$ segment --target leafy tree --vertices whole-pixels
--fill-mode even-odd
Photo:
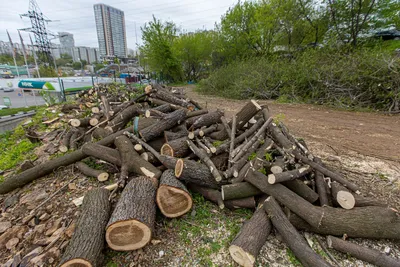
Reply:
[[[147,23],[141,28],[143,41],[144,44],[141,48],[142,53],[147,57],[149,68],[153,71],[155,71],[163,75],[168,79],[174,81],[178,81],[182,80],[182,75],[181,64],[173,53],[173,49],[172,46],[174,41],[177,36],[178,30],[176,26],[173,22],[166,21],[164,23],[157,19],[153,15],[153,20],[147,24]]]
[[[42,66],[39,67],[40,76],[43,77],[57,77],[57,74],[53,67],[47,67],[42,65]],[[39,77],[35,69],[34,75],[35,77]]]

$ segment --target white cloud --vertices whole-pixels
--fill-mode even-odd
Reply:
[[[231,6],[238,2],[234,0],[222,0],[218,1],[212,0],[178,0],[155,0],[151,1],[139,0],[109,0],[102,3],[115,7],[124,11],[127,36],[128,48],[136,48],[135,31],[135,22],[138,41],[141,43],[141,34],[140,29],[146,22],[151,21],[153,13],[158,19],[165,20],[172,20],[183,29],[191,31],[198,29],[212,29],[214,25],[226,11]],[[94,16],[93,5],[101,1],[92,0],[36,0],[43,13],[50,19],[55,21],[48,24],[48,29],[54,33],[65,31],[74,34],[75,44],[78,46],[83,46],[98,47]],[[13,0],[11,5],[7,5],[7,13],[3,13],[0,17],[0,41],[8,41],[6,30],[7,28],[14,42],[19,42],[17,29],[23,28],[27,28],[31,26],[29,18],[25,17],[21,19],[19,15],[27,13],[29,6],[29,0]],[[29,42],[28,33],[22,33],[25,43]],[[58,40],[53,40],[53,42],[58,42]]]

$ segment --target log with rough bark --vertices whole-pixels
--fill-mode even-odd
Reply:
[[[217,189],[220,187],[210,170],[206,165],[199,163],[195,161],[183,159],[179,159],[176,161],[175,172],[175,176],[179,179],[206,187]]]
[[[181,123],[185,120],[186,112],[183,110],[177,110],[171,113],[170,113],[156,124],[154,124],[146,128],[139,131],[139,133],[143,140],[146,142],[150,141],[156,138],[161,135],[166,130],[168,130],[172,128],[176,125]]]
[[[309,202],[312,203],[316,202],[319,198],[319,195],[302,181],[300,180],[290,180],[292,181],[288,181],[281,183],[295,193]]]
[[[327,267],[332,265],[328,263],[310,247],[305,239],[295,228],[289,221],[285,215],[281,208],[277,202],[274,198],[270,196],[264,203],[264,208],[271,220],[273,225],[278,231],[281,235],[283,239],[288,246],[299,261],[306,267]]]
[[[83,132],[82,128],[78,128],[78,129],[74,131],[69,141],[69,146],[71,150],[77,150],[78,148],[78,143],[81,138],[84,134],[84,130]]]
[[[217,169],[223,171],[221,170],[226,170],[228,161],[228,153],[223,153],[218,155],[217,155],[210,158],[214,164],[217,168]]]
[[[308,166],[303,166],[301,167],[293,170],[287,171],[281,173],[271,174],[268,175],[268,181],[270,184],[281,183],[287,181],[294,180],[303,177],[312,171],[312,169]]]
[[[336,182],[334,180],[331,184],[331,192],[333,200],[333,201],[336,205],[341,207],[345,209],[352,209],[355,205],[355,199],[353,195],[347,190],[342,190],[341,186]]]
[[[93,131],[92,136],[93,138],[98,139],[102,139],[106,137],[111,134],[110,132],[103,128],[99,128],[101,127],[97,128]]]
[[[59,151],[63,153],[67,152],[69,147],[70,140],[74,132],[74,130],[69,130],[63,137],[61,141],[61,143],[59,147]]]
[[[262,108],[255,100],[251,100],[244,106],[242,108],[235,116],[236,116],[236,128],[237,130],[241,130],[251,118],[255,116]],[[232,127],[232,120],[229,124],[230,127]]]
[[[198,109],[200,110],[189,111],[187,112],[186,117],[189,118],[198,116],[203,115],[208,113],[208,110],[206,109]]]
[[[101,188],[90,190],[86,195],[83,201],[82,211],[76,225],[76,228],[70,241],[60,262],[60,267],[73,267],[77,266],[84,267],[101,266],[101,261],[103,257],[102,253],[104,246],[105,227],[108,221],[110,213],[110,204],[108,199],[109,195],[108,190]]]
[[[183,107],[193,110],[194,108],[194,106],[192,104],[185,100],[174,96],[173,94],[169,93],[164,90],[160,90],[154,89],[153,90],[150,94],[150,96],[164,101],[168,103],[174,104]]]
[[[190,129],[192,130],[205,126],[210,126],[216,123],[219,123],[220,121],[221,116],[223,116],[223,111],[219,110],[217,110],[203,115],[195,121],[192,125]]]
[[[154,228],[156,209],[155,199],[156,195],[156,188],[149,177],[140,176],[134,178],[126,185],[112,214],[106,228],[106,240],[109,247],[114,250],[121,251],[127,251],[140,249],[150,242]]]
[[[285,161],[283,156],[279,156],[278,158],[277,156],[271,166],[270,171],[274,174],[282,173],[285,169]]]
[[[173,170],[165,170],[160,179],[160,183],[157,192],[156,200],[159,208],[163,215],[169,218],[175,218],[183,215],[187,213],[192,207],[193,202],[190,194],[184,185],[175,176]]]
[[[215,155],[216,150],[217,150],[210,140],[207,138],[205,137],[201,139],[213,155],[214,153]]]
[[[252,172],[244,179],[248,182],[252,184],[266,194],[274,197],[280,202],[298,215],[313,227],[318,228],[332,235],[341,235],[346,234],[350,237],[381,238],[400,239],[400,217],[397,211],[389,208],[377,207],[360,207],[347,210],[325,206],[321,207],[314,206],[281,184],[276,184],[272,185],[268,183],[268,177],[258,172]]]
[[[367,262],[380,267],[400,267],[400,260],[389,256],[377,250],[364,247],[354,243],[346,241],[342,239],[332,236],[328,236],[327,239],[328,247],[333,248],[348,255],[348,254],[356,258]]]
[[[160,164],[159,160],[155,157],[153,153],[149,152],[145,152],[140,155],[144,160],[145,160],[154,165],[156,165]]]
[[[96,114],[96,115],[91,117],[89,120],[89,124],[90,126],[94,126],[98,125],[101,119],[101,115],[100,114]]]
[[[136,116],[139,115],[139,111],[141,110],[141,105],[137,104],[129,106],[114,116],[114,118],[108,123],[107,128],[111,128],[113,132],[114,132],[121,129],[125,127],[127,123],[131,120]]]
[[[185,126],[184,125],[180,125],[172,129],[170,130],[172,131],[164,131],[164,136],[165,142],[168,142],[179,138],[186,137],[187,137],[189,133]]]
[[[68,113],[72,111],[73,110],[80,110],[80,108],[79,104],[64,104],[62,108],[61,107],[61,112],[66,113]]]
[[[96,143],[87,143],[82,146],[82,152],[87,156],[91,156],[105,161],[118,166],[121,166],[121,159],[118,150],[108,147],[100,145]]]
[[[227,118],[226,120],[225,116],[221,116],[220,120],[223,126],[224,126],[224,130],[226,131],[226,135],[227,134],[229,139],[231,139],[231,136],[232,132],[231,128],[228,123]]]
[[[229,247],[229,251],[232,258],[241,266],[250,267],[254,266],[255,261],[261,249],[265,243],[272,229],[271,222],[264,210],[261,204],[249,220],[242,226],[240,231],[231,243]]]
[[[102,94],[100,97],[101,99],[103,111],[103,113],[107,120],[110,120],[111,116],[111,110],[108,100],[105,95]]]
[[[90,118],[88,117],[80,119],[71,119],[70,122],[71,126],[76,127],[86,127],[90,125],[89,122],[90,122]]]
[[[180,158],[187,156],[190,152],[189,146],[188,146],[187,142],[188,138],[186,136],[178,139],[173,140],[163,145],[160,150],[161,155],[167,155],[175,157]]]
[[[233,151],[235,147],[236,128],[236,116],[233,116],[232,121],[232,125],[230,137],[229,152],[228,169],[232,166],[233,152]]]
[[[262,194],[262,192],[257,188],[251,184],[247,182],[242,182],[240,183],[224,185],[221,187],[222,199],[225,200],[237,199],[244,198],[252,196],[254,196]]]
[[[214,164],[205,152],[197,147],[191,140],[186,140],[187,143],[189,147],[196,156],[198,156],[209,169],[209,170],[213,176],[216,182],[218,182],[222,181],[222,177],[218,170],[215,166]]]
[[[225,129],[223,129],[218,131],[217,131],[210,134],[209,135],[211,139],[212,137],[212,139],[221,141],[225,140],[229,137]]]
[[[109,175],[107,172],[99,170],[94,169],[82,162],[77,162],[75,165],[79,171],[80,171],[85,175],[90,177],[94,177],[98,179],[98,181],[103,182],[108,180],[109,176]]]
[[[122,166],[121,173],[125,166],[127,173],[131,170],[137,174],[146,176],[146,177],[158,179],[162,174],[160,170],[153,165],[141,158],[139,154],[135,151],[134,146],[127,136],[122,135],[116,138],[114,142],[119,151],[121,159]]]
[[[318,171],[315,171],[315,181],[317,190],[319,197],[320,206],[325,206],[323,205],[329,206],[329,203],[327,190],[327,186],[322,173]],[[322,162],[320,158],[314,157],[314,160],[317,164],[322,165]]]

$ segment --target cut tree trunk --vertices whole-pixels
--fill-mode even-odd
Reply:
[[[140,135],[145,142],[151,141],[161,135],[165,130],[169,130],[170,129],[176,125],[181,123],[185,120],[186,112],[183,110],[178,110],[171,113],[170,113],[156,124],[154,124],[140,131],[139,132]]]
[[[160,180],[160,184],[158,189],[156,198],[158,206],[163,215],[169,218],[175,218],[183,215],[187,213],[192,207],[192,200],[191,196],[186,188],[175,176],[173,170],[166,170],[162,175]]]
[[[244,106],[242,108],[235,116],[236,116],[236,128],[237,130],[241,130],[249,120],[257,114],[262,108],[255,100],[252,100],[249,102]],[[232,120],[228,126],[232,127]]]
[[[328,236],[327,239],[328,246],[346,254],[349,254],[354,257],[380,267],[400,267],[400,260],[396,259],[385,254],[377,250],[364,247],[354,243],[348,242],[336,237]]]
[[[319,195],[302,181],[300,180],[293,180],[291,181],[283,182],[282,184],[298,195],[306,200],[311,203],[315,202],[319,199]]]
[[[215,179],[216,183],[217,182],[223,181],[222,180],[221,174],[220,174],[218,169],[216,168],[214,164],[205,152],[197,147],[191,140],[187,140],[188,145],[189,147],[195,155],[199,157],[209,169]]]
[[[148,162],[141,158],[139,154],[135,151],[134,146],[127,136],[120,136],[115,139],[115,144],[119,151],[121,158],[122,168],[126,164],[128,170],[137,173],[135,174],[143,175],[150,178],[154,178],[158,179],[162,174],[160,170]]]
[[[114,118],[110,121],[109,122],[107,127],[111,127],[112,131],[114,132],[121,129],[125,127],[127,123],[131,120],[136,116],[139,115],[139,112],[142,107],[138,104],[133,105],[129,106],[114,116]]]
[[[156,195],[156,189],[150,179],[146,177],[141,176],[134,178],[126,185],[106,227],[106,239],[107,243],[111,249],[119,251],[127,251],[140,249],[150,242],[154,228],[156,209],[155,199]]]
[[[71,119],[70,124],[72,125],[70,126],[77,127],[85,127],[89,126],[90,119],[88,116],[87,118],[77,119]]]
[[[342,188],[337,182],[333,181],[331,184],[331,192],[333,200],[336,205],[341,207],[345,209],[352,209],[355,205],[355,199],[353,195],[347,190],[342,190]]]
[[[219,110],[217,110],[203,115],[199,118],[192,124],[191,129],[192,130],[205,126],[210,126],[216,123],[219,123],[220,121],[221,116],[223,116],[223,111]]]
[[[72,136],[74,132],[74,130],[69,130],[63,137],[63,139],[61,141],[61,145],[59,147],[59,151],[63,153],[67,152],[69,147],[69,143]]]
[[[262,194],[262,192],[251,184],[247,182],[242,182],[240,183],[224,185],[221,187],[222,199],[225,200],[237,199],[244,198],[252,196],[254,196]]]
[[[109,176],[109,175],[107,172],[99,170],[94,169],[82,162],[77,162],[75,165],[78,169],[80,171],[85,175],[90,177],[94,177],[98,179],[98,181],[103,182],[108,180]]]
[[[103,109],[103,113],[107,120],[110,120],[111,116],[111,110],[108,100],[105,95],[101,95],[100,97],[102,102]]]
[[[218,155],[217,155],[210,158],[214,164],[217,168],[219,170],[226,170],[228,161],[228,153],[223,153]]]
[[[109,218],[110,211],[109,194],[108,190],[101,188],[90,190],[87,194],[86,193],[83,203],[80,216],[76,225],[76,228],[63,256],[60,262],[60,267],[73,267],[77,266],[84,267],[101,266],[102,253],[104,246],[105,227]]]
[[[187,101],[174,96],[170,93],[167,92],[163,90],[155,90],[157,91],[153,91],[150,95],[152,97],[154,97],[172,104],[178,105],[192,110],[194,109],[194,106],[190,103]]]
[[[212,137],[212,139],[221,141],[226,140],[229,136],[226,131],[227,130],[224,129],[217,131],[210,134],[209,135],[211,139]]]
[[[188,140],[187,136],[186,136],[175,140],[173,140],[167,143],[162,146],[160,151],[161,155],[167,155],[175,157],[180,158],[187,156],[190,152],[190,150],[187,141]]]
[[[145,160],[154,165],[159,165],[160,163],[160,161],[155,157],[153,153],[149,152],[145,152],[140,155],[144,160]]]
[[[270,196],[264,203],[264,208],[271,220],[273,225],[278,231],[281,235],[283,239],[288,246],[299,261],[306,267],[330,267],[331,265],[326,262],[322,257],[312,250],[305,239],[295,228],[289,221],[285,215],[281,208],[274,198]]]
[[[102,139],[106,137],[111,134],[111,133],[103,128],[98,127],[98,128],[95,129],[92,134],[92,137],[96,139]]]
[[[68,113],[72,111],[73,110],[80,110],[80,108],[79,104],[64,104],[62,108],[61,107],[61,112],[66,113]]]
[[[229,151],[228,170],[231,167],[232,163],[233,156],[233,152],[235,147],[236,127],[236,116],[233,116],[232,121],[232,125],[230,137]]]
[[[268,181],[270,184],[281,183],[287,181],[294,180],[302,177],[306,175],[312,171],[312,169],[308,166],[304,166],[290,171],[281,172],[283,173],[269,174],[268,177]]]
[[[268,237],[271,232],[272,228],[271,222],[261,205],[258,208],[247,222],[245,222],[240,231],[234,239],[230,245],[229,250],[231,256],[240,266],[250,267],[254,266],[255,261],[261,249],[265,243]]]
[[[350,237],[379,238],[400,239],[400,217],[397,211],[388,208],[378,207],[364,207],[354,208],[350,210],[328,207],[320,207],[314,206],[281,184],[269,185],[267,176],[257,172],[252,172],[244,179],[248,182],[252,184],[266,194],[274,197],[280,202],[309,223],[313,227],[322,229],[332,235],[341,235],[346,234]]]
[[[200,110],[188,111],[186,117],[189,118],[201,115],[207,114],[208,112],[208,110],[206,109],[198,109]]]
[[[224,117],[226,116],[221,116],[220,120],[222,124],[223,125],[227,135],[228,135],[229,139],[231,139],[231,136],[232,132],[231,128],[228,124],[228,122],[226,118]]]
[[[91,156],[105,161],[118,166],[121,166],[121,159],[118,150],[97,144],[98,143],[87,143],[82,146],[82,152],[87,156]]]
[[[317,190],[319,197],[320,206],[330,206],[329,203],[327,189],[327,185],[324,179],[324,175],[320,172],[319,171],[315,171],[315,181]],[[315,157],[314,160],[317,164],[322,165],[322,162],[320,158]]]
[[[281,157],[276,157],[274,162],[273,162],[271,167],[270,170],[273,174],[277,174],[282,173],[285,169],[285,161],[283,156],[279,156]]]
[[[178,159],[176,162],[175,171],[175,175],[178,179],[197,184],[201,186],[217,189],[220,187],[218,183],[210,171],[210,170],[206,165],[199,163],[195,161],[183,159]]]

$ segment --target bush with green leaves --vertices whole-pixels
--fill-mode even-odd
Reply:
[[[400,100],[400,58],[389,52],[367,49],[363,49],[345,53],[341,51],[325,49],[321,50],[312,49],[296,53],[254,58],[243,61],[238,61],[217,70],[207,79],[201,82],[199,88],[200,92],[238,99],[256,98],[261,99],[276,99],[280,102],[299,102],[335,105],[342,108],[361,108],[387,110]]]

